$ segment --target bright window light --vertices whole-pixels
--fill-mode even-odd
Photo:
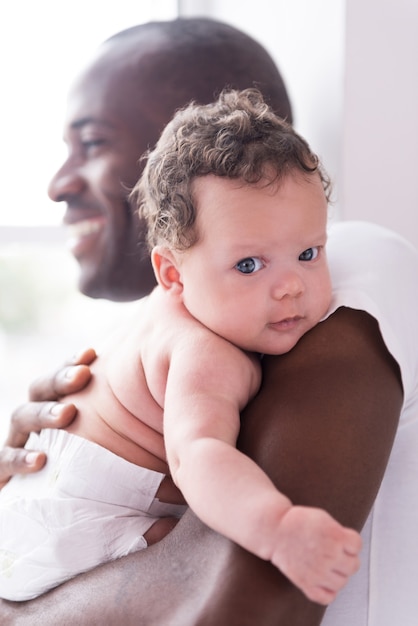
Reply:
[[[177,0],[119,0],[114,3],[104,3],[100,0],[17,0],[0,2],[0,65],[2,80],[2,95],[0,103],[0,114],[2,122],[0,164],[2,175],[2,200],[0,204],[0,225],[35,226],[60,224],[63,211],[48,199],[46,192],[49,180],[61,163],[66,151],[61,140],[66,98],[71,79],[89,56],[103,40],[122,29],[151,20],[170,19],[177,17]]]

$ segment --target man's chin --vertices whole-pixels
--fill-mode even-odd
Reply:
[[[78,287],[80,292],[87,297],[94,299],[103,299],[115,302],[127,302],[137,300],[147,293],[148,290],[145,291],[138,288],[138,285],[134,288],[130,285],[126,284],[122,281],[116,281],[112,282],[108,281],[105,282],[97,280],[87,280],[80,277]]]
[[[149,294],[156,285],[156,281],[149,256],[146,260],[142,259],[137,256],[132,256],[128,262],[116,265],[110,269],[108,265],[106,273],[104,271],[104,263],[98,270],[96,265],[79,262],[80,268],[78,287],[81,293],[86,296],[95,299],[105,299],[116,302],[125,302],[137,300]]]
[[[78,288],[81,293],[86,296],[95,299],[113,299],[108,296],[112,291],[100,277],[90,272],[81,271],[78,282]]]

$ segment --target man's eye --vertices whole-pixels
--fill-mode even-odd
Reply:
[[[309,248],[302,252],[299,256],[299,260],[302,261],[310,261],[314,260],[318,257],[319,251],[319,247],[311,247],[313,248]]]
[[[241,260],[234,266],[240,272],[244,274],[250,274],[258,271],[263,268],[263,264],[261,260],[257,258],[253,257],[249,257]]]
[[[83,147],[86,151],[94,149],[100,147],[106,142],[102,139],[92,139],[90,140],[86,140],[82,141],[82,145]]]

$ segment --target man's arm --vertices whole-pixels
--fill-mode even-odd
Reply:
[[[282,357],[265,357],[263,385],[257,397],[245,410],[240,440],[240,448],[255,459],[284,493],[295,503],[323,507],[344,525],[361,528],[373,503],[384,472],[397,426],[403,396],[398,367],[386,350],[375,321],[365,313],[341,309],[300,340],[292,352]],[[222,537],[208,530],[191,513],[187,513],[175,529],[159,544],[74,579],[35,601],[18,604],[4,602],[0,604],[0,621],[10,624],[35,626],[39,624],[140,624],[158,626],[266,626],[319,626],[325,608],[310,602],[271,565],[254,557]]]
[[[164,409],[164,436],[167,458],[173,480],[196,515],[211,528],[262,559],[269,560],[312,600],[328,606],[359,567],[360,537],[354,530],[343,527],[325,511],[314,507],[294,506],[285,493],[281,492],[254,460],[235,447],[240,428],[240,409],[246,406],[259,388],[261,380],[260,363],[251,359],[241,350],[213,334],[204,333],[204,338],[199,342],[198,336],[172,352],[166,387]]]
[[[304,337],[292,352],[282,358],[268,357],[264,361],[263,384],[257,399],[247,409],[239,443],[242,450],[253,457],[295,504],[319,506],[325,509],[343,524],[360,530],[365,522],[382,480],[397,428],[403,399],[403,391],[399,367],[385,346],[376,321],[367,313],[346,308],[341,308]]]

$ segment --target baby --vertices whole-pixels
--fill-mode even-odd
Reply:
[[[131,324],[117,331],[92,367],[93,377],[87,388],[69,398],[78,407],[78,415],[66,431],[45,431],[32,436],[27,446],[48,451],[48,463],[40,473],[12,479],[0,494],[0,596],[15,600],[31,598],[100,563],[142,548],[164,537],[184,511],[184,500],[205,523],[259,557],[269,560],[312,600],[327,605],[359,567],[360,535],[342,526],[323,510],[293,505],[258,466],[236,448],[241,411],[257,392],[261,382],[261,354],[285,354],[326,314],[331,300],[331,285],[325,254],[329,181],[308,145],[287,123],[275,116],[256,90],[224,91],[214,105],[191,105],[176,114],[149,156],[141,179],[131,195],[147,225],[153,265],[158,284],[150,296],[141,301]]]

